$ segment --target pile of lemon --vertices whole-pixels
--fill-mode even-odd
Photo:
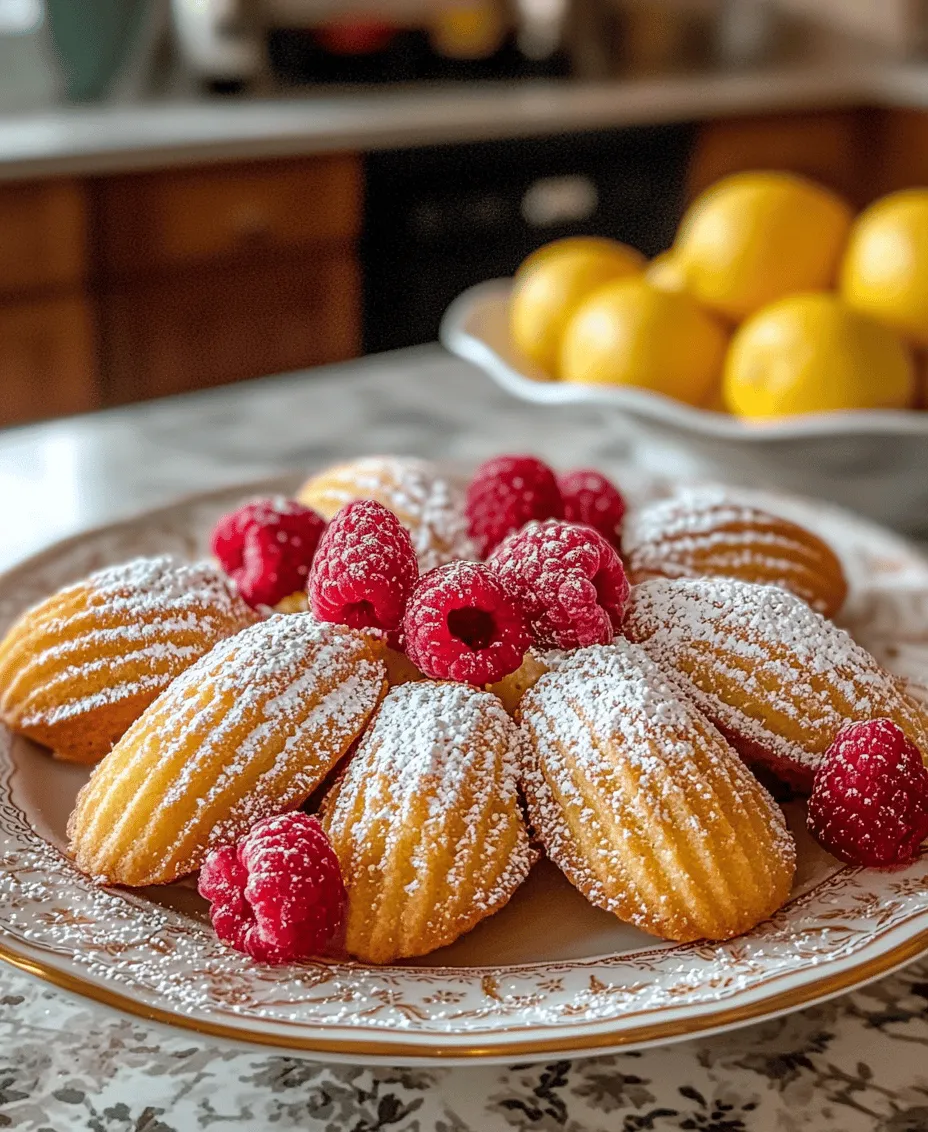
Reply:
[[[535,365],[537,377],[570,382],[643,387],[692,404],[757,418],[843,409],[903,408],[917,404],[919,359],[928,344],[928,188],[896,193],[879,200],[855,219],[849,204],[828,189],[796,175],[771,171],[732,175],[710,188],[686,212],[672,249],[649,263],[634,248],[600,237],[571,237],[540,248],[523,263],[515,278],[510,313],[513,344]]]

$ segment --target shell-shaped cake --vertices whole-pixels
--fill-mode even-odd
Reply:
[[[329,520],[347,503],[362,499],[376,500],[397,516],[410,533],[422,572],[454,560],[475,558],[474,548],[468,536],[462,490],[434,463],[420,458],[393,456],[371,456],[332,466],[309,479],[298,492],[298,500]]]
[[[682,681],[701,709],[748,761],[761,763],[798,789],[809,790],[822,756],[845,723],[883,717],[893,720],[926,756],[928,741],[924,718],[890,675],[851,637],[786,590],[727,579],[650,580],[633,588],[624,628],[629,639],[640,643],[653,659]]]
[[[526,877],[534,859],[520,807],[518,789],[521,735],[495,697],[462,684],[425,682],[402,685],[388,693],[345,773],[324,801],[323,823],[339,859],[348,894],[346,950],[360,959],[377,964],[425,954],[454,941],[505,904]]]
[[[68,826],[72,853],[82,871],[103,882],[135,886],[168,883],[197,869],[212,846],[235,841],[257,821],[300,805],[350,747],[373,713],[386,685],[381,645],[368,636],[341,626],[317,623],[310,614],[276,615],[221,643],[176,680],[142,716],[100,764],[80,793]]]
[[[723,738],[641,648],[621,640],[610,646],[595,646],[574,652],[526,693],[521,706],[523,728],[529,738],[525,785],[530,819],[550,858],[592,903],[645,931],[669,940],[724,939],[743,933],[774,913],[788,898],[795,869],[795,847],[779,808]]]
[[[495,694],[512,717],[516,719],[521,700],[529,689],[534,686],[541,677],[551,669],[553,656],[562,654],[542,653],[531,648],[525,655],[520,667],[497,682],[488,686],[487,690]]]
[[[690,492],[651,504],[627,517],[623,532],[623,552],[632,584],[656,577],[728,576],[752,583],[778,585],[796,594],[824,616],[833,617],[843,605],[847,595],[847,582],[839,558],[821,538],[795,523],[731,499],[719,491]]]
[[[257,616],[236,593],[218,567],[208,562],[186,564],[166,556],[138,559],[99,571],[65,588],[22,615],[0,643],[0,716],[10,729],[52,749],[62,759],[85,763],[95,763],[173,680],[220,641],[255,623]]]

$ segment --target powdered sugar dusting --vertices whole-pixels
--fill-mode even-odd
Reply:
[[[434,463],[413,457],[370,456],[333,470],[332,481],[325,472],[325,495],[342,504],[368,497],[378,500],[398,516],[410,532],[422,572],[456,559],[470,559],[475,557],[474,547],[467,533],[462,494],[455,484]]]
[[[641,879],[649,869],[638,856],[641,841],[659,843],[667,829],[675,829],[697,859],[707,851],[698,846],[728,838],[733,855],[754,849],[733,840],[733,826],[754,819],[763,824],[773,858],[789,870],[795,850],[780,811],[723,739],[699,713],[674,679],[654,662],[641,647],[619,639],[614,645],[585,648],[564,659],[526,694],[520,708],[534,755],[527,760],[525,779],[535,821],[550,856],[576,880],[579,875],[584,894],[595,903],[654,930],[654,903]],[[589,830],[600,829],[594,862],[577,847],[571,820]],[[763,855],[748,867],[768,880],[774,875]],[[608,888],[624,875],[630,878],[618,896]],[[575,811],[572,820],[564,814],[565,805]],[[692,878],[676,878],[686,886]]]
[[[718,526],[719,522],[747,523],[758,510],[736,500],[719,487],[703,487],[679,490],[671,497],[656,501],[634,510],[627,515],[622,533],[623,550],[631,550],[683,534],[701,534]]]
[[[112,853],[135,853],[135,846],[121,850],[121,839],[131,830],[149,831],[156,843],[145,848],[145,833],[137,833],[131,840],[166,869],[172,862],[177,876],[196,868],[205,846],[233,839],[258,819],[301,802],[337,760],[374,710],[385,681],[385,667],[362,634],[344,627],[319,623],[310,614],[275,615],[222,642],[175,681],[127,733],[81,794],[75,818],[76,846],[94,844],[108,819],[112,824],[106,837]],[[105,814],[106,798],[123,783],[135,786],[132,803],[118,816]],[[174,770],[168,789],[150,785],[162,780],[166,767]]]
[[[23,704],[18,723],[23,726],[53,726],[134,697],[147,696],[153,699],[175,676],[222,639],[256,619],[221,571],[210,561],[186,564],[170,556],[137,559],[96,572],[28,612],[19,624],[28,634],[23,643],[30,655],[16,658],[18,680],[29,682],[38,698]]]
[[[630,516],[623,531],[623,545],[633,580],[643,580],[651,576],[690,577],[705,575],[728,575],[790,589],[825,614],[836,612],[847,592],[839,562],[827,546],[809,532],[784,519],[728,497],[719,489],[701,489],[681,492],[672,498],[651,504]]]
[[[207,560],[191,564],[182,562],[169,555],[154,557],[142,557],[92,573],[85,584],[90,588],[92,604],[123,611],[129,616],[142,616],[149,612],[165,613],[174,608],[202,607],[205,611],[220,610],[231,614],[237,610],[239,600],[232,585],[215,564]]]
[[[761,586],[722,577],[685,580],[653,579],[633,588],[625,629],[631,640],[639,641],[653,658],[681,675],[705,713],[734,738],[756,745],[755,756],[765,751],[811,775],[822,754],[844,721],[888,715],[918,728],[889,675],[853,639],[792,594],[775,586]]]
[[[467,908],[434,908],[434,919],[465,916],[472,920],[499,908],[526,876],[534,858],[519,813],[517,790],[522,737],[495,696],[460,684],[423,682],[400,686],[389,692],[326,811],[326,824],[337,847],[344,837],[353,844],[353,857],[385,869],[412,831],[416,832],[412,875],[405,889],[407,898],[415,897],[420,885],[429,883],[437,852],[449,860],[447,883],[450,899],[456,900],[467,884]],[[517,833],[511,853],[499,869],[470,891],[481,868],[498,857],[513,838],[514,823]],[[446,822],[462,816],[464,835],[453,845],[447,845]],[[374,862],[372,837],[384,839],[383,851]]]

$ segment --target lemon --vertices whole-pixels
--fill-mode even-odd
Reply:
[[[928,189],[915,189],[892,194],[876,202],[859,217],[853,227],[841,273],[841,289],[846,301],[860,311],[871,315],[922,345],[928,345]]]
[[[825,292],[792,296],[765,307],[745,322],[734,335],[725,364],[724,397],[732,412],[747,417],[760,418],[843,409],[901,408],[911,404],[916,389],[913,359],[898,334],[852,309],[839,296]]]
[[[833,192],[795,174],[753,171],[724,178],[699,197],[684,215],[673,250],[682,264],[690,293],[706,306],[737,322],[769,303],[793,293],[826,289],[834,284],[852,219],[850,206]]]
[[[661,290],[676,292],[685,291],[687,287],[687,275],[685,265],[680,257],[671,251],[667,251],[654,258],[648,265],[644,273],[646,279],[655,287]]]
[[[722,326],[687,294],[660,290],[640,276],[612,282],[600,288],[580,305],[565,331],[561,354],[561,376],[567,382],[640,386],[695,405],[705,403],[721,373],[728,336]]]
[[[517,275],[523,275],[543,261],[574,252],[585,252],[593,254],[613,255],[631,264],[634,270],[642,269],[647,261],[644,255],[630,246],[607,237],[589,236],[572,236],[558,239],[541,246],[533,252],[523,261],[518,270]]]
[[[510,330],[514,345],[549,377],[557,377],[557,360],[564,328],[580,302],[605,282],[640,271],[645,258],[632,248],[614,241],[586,237],[559,241],[540,249],[523,264],[515,278],[510,309]]]

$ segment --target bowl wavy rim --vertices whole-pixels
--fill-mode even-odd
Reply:
[[[508,303],[512,288],[512,279],[494,279],[467,289],[450,304],[442,319],[438,338],[450,353],[477,366],[506,391],[520,399],[537,404],[602,406],[622,411],[630,416],[698,437],[755,444],[855,436],[928,437],[928,413],[915,410],[839,410],[751,423],[713,410],[687,405],[664,395],[644,389],[569,384],[531,377],[532,365],[501,353],[499,345],[473,329],[476,317]]]

